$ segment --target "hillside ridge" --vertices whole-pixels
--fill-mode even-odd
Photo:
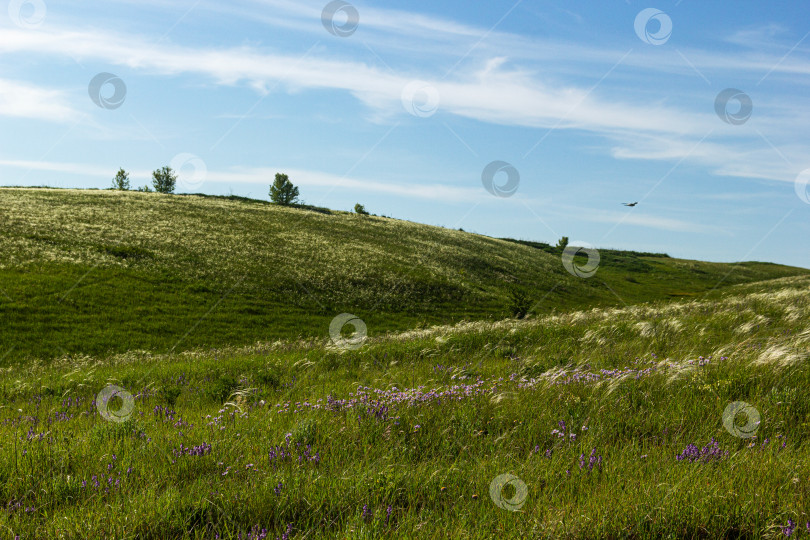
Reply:
[[[560,255],[514,240],[507,240],[385,217],[364,216],[314,207],[290,208],[244,198],[88,190],[1,188],[0,193],[0,343],[11,344],[3,363],[28,358],[48,359],[68,353],[103,355],[134,349],[166,351],[285,338],[328,336],[329,322],[340,313],[352,313],[364,321],[370,335],[466,320],[497,319],[513,316],[515,303],[524,303],[530,314],[712,295],[730,285],[809,273],[804,269],[765,263],[711,263],[603,249],[599,264],[592,278],[577,277],[565,269]],[[576,257],[574,264],[585,265],[585,256]]]

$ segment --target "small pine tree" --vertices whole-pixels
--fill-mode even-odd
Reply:
[[[269,194],[272,202],[284,206],[296,203],[299,195],[299,189],[290,182],[287,174],[276,173],[274,183],[270,186],[270,190]]]
[[[354,210],[356,214],[361,215],[369,215],[365,208],[362,204],[358,203],[354,206]]]
[[[112,189],[125,191],[130,189],[129,174],[121,167],[113,179],[112,184]]]
[[[171,168],[172,167],[165,166],[160,169],[155,170],[153,173],[153,186],[156,192],[170,194],[174,192],[177,179],[177,176]]]
[[[566,236],[564,236],[558,241],[556,246],[558,250],[563,251],[564,251],[567,246],[569,242],[569,238]]]

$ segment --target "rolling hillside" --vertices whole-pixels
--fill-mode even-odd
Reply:
[[[317,209],[281,208],[262,201],[232,197],[184,196],[131,192],[2,188],[0,198],[0,366],[35,358],[46,362],[58,356],[85,354],[99,356],[131,350],[165,352],[297,337],[327,338],[330,320],[347,311],[365,320],[370,336],[435,324],[509,316],[510,291],[517,289],[529,297],[534,315],[597,306],[619,306],[651,301],[719,294],[728,285],[803,274],[808,270],[763,263],[718,264],[602,249],[599,270],[590,280],[574,277],[563,268],[560,255],[544,245],[506,240],[386,218]]]
[[[547,244],[498,239],[386,218],[363,217],[320,209],[280,208],[258,201],[214,197],[39,189],[0,189],[0,354],[3,364],[0,416],[0,529],[18,538],[522,538],[755,538],[784,536],[799,524],[808,530],[810,405],[803,397],[810,382],[810,271],[764,263],[715,264],[603,249],[597,275],[583,280],[564,270],[560,253]],[[328,325],[341,312],[351,312],[365,320],[370,337],[357,349],[331,346]],[[509,319],[509,297],[518,289],[536,303],[527,320]]]
[[[358,350],[339,350],[306,340],[154,356],[130,351],[110,359],[62,358],[48,365],[11,366],[4,371],[0,423],[0,529],[22,538],[268,539],[275,538],[555,538],[783,538],[791,527],[810,528],[810,402],[805,398],[810,382],[810,276],[731,287],[721,299],[575,311],[523,320],[479,321],[373,337]],[[493,493],[493,485],[505,474],[517,482]]]

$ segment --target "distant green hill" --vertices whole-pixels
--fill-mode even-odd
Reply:
[[[700,296],[730,285],[809,273],[804,269],[751,261],[734,265],[675,259],[660,255],[600,249],[601,262],[596,275],[588,279],[574,277],[564,269],[559,252],[545,244],[500,239],[393,219],[312,208],[283,208],[261,201],[234,197],[178,196],[133,192],[3,188],[0,197],[0,364],[72,354],[102,355],[136,349],[163,352],[295,337],[327,337],[330,320],[345,311],[364,319],[370,335],[434,324],[449,324],[459,320],[510,317],[510,292],[518,291],[529,298],[532,313]]]

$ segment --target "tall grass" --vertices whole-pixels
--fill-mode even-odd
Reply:
[[[802,269],[760,263],[728,264],[698,262],[606,250],[597,273],[590,280],[578,279],[565,270],[559,255],[518,243],[393,219],[274,206],[262,201],[137,192],[2,188],[0,196],[0,341],[15,345],[0,350],[0,366],[78,354],[101,356],[135,350],[164,352],[249,344],[259,341],[320,336],[334,316],[346,311],[364,319],[372,335],[464,320],[495,320],[511,316],[509,293],[514,290],[523,298],[520,311],[528,310],[530,316],[595,306],[622,306],[663,299],[694,297],[731,284],[808,273]]]
[[[810,380],[807,360],[810,341],[810,278],[791,278],[739,288],[722,299],[576,312],[521,321],[479,322],[373,337],[357,350],[340,350],[323,341],[261,343],[256,346],[160,355],[132,352],[107,358],[65,356],[52,363],[8,367],[4,372],[0,416],[0,528],[10,538],[258,538],[346,538],[542,537],[546,538],[779,537],[792,522],[799,537],[810,520],[810,403],[805,399]],[[104,419],[94,398],[111,383],[132,394],[134,409],[119,422]],[[732,402],[747,402],[761,417],[750,438],[735,436],[724,424],[723,413]],[[502,474],[512,474],[527,487],[525,501],[512,500],[521,484],[514,482],[493,499],[490,484]],[[113,417],[126,400],[115,398],[100,410]],[[727,425],[742,429],[749,419],[741,415]]]

